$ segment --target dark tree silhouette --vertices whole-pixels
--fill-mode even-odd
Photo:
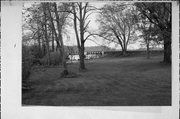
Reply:
[[[161,40],[164,42],[164,62],[170,63],[171,61],[171,27],[172,29],[171,22],[171,14],[172,16],[171,9],[171,3],[136,3],[136,5],[138,9],[141,13],[143,15],[153,24],[157,26],[160,30],[159,34],[161,35],[161,38],[158,39]]]

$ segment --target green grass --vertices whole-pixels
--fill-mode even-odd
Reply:
[[[24,91],[22,95],[22,101],[23,105],[40,105],[63,106],[164,106],[171,105],[171,66],[167,64],[162,63],[162,56],[155,56],[150,59],[146,59],[145,57],[107,58],[103,58],[90,61],[86,62],[86,66],[88,70],[85,72],[78,72],[78,64],[72,64],[68,66],[70,71],[74,72],[80,75],[76,78],[60,78],[60,73],[62,69],[59,67],[51,67],[47,68],[37,67],[31,72],[29,79],[32,89],[28,91]]]

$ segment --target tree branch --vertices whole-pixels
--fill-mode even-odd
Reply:
[[[86,30],[88,26],[91,21],[90,19],[88,22],[84,27],[83,31],[85,31]]]

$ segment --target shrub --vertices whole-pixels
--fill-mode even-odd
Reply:
[[[23,81],[28,78],[28,77],[30,73],[31,68],[33,61],[34,57],[31,53],[28,46],[23,46],[22,49],[22,79]]]
[[[60,53],[61,52],[56,51],[55,52],[51,52],[50,55],[50,65],[60,65],[62,61],[62,59]],[[46,54],[44,57],[40,59],[40,63],[43,65],[47,65],[48,63],[48,57]]]

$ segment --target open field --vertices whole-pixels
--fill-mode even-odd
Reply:
[[[31,73],[29,79],[29,83],[32,87],[32,89],[27,91],[23,91],[22,96],[22,105],[40,105],[63,106],[162,106],[171,105],[171,65],[162,63],[162,56],[155,56],[150,59],[146,59],[145,57],[105,58],[102,58],[86,62],[87,72],[78,72],[78,64],[72,64],[68,65],[70,71],[77,73],[79,75],[75,78],[60,78],[61,67],[36,67]]]

